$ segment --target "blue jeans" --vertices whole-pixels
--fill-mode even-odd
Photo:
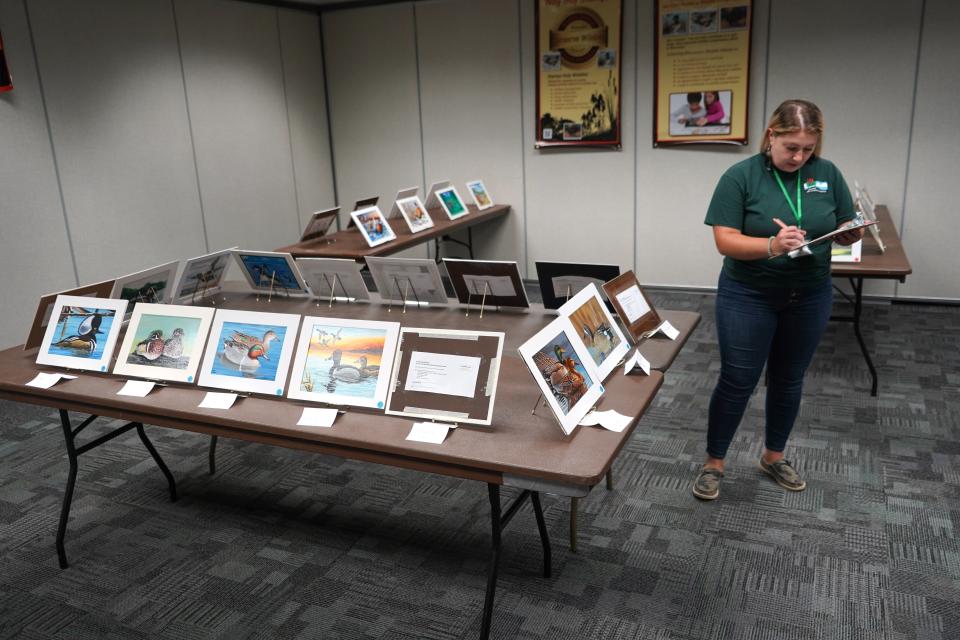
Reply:
[[[807,288],[756,288],[731,279],[721,271],[716,302],[716,323],[721,356],[721,373],[710,402],[707,444],[708,456],[724,459],[766,362],[768,375],[765,444],[770,451],[783,452],[799,410],[804,376],[830,317],[832,302],[832,283],[829,278],[822,284]]]

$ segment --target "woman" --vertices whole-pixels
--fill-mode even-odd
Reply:
[[[831,313],[830,242],[820,243],[798,258],[786,256],[805,241],[837,229],[854,218],[854,204],[842,175],[832,163],[819,157],[823,131],[822,114],[817,106],[805,100],[788,100],[775,109],[764,134],[760,153],[730,167],[719,180],[704,222],[712,226],[717,249],[724,257],[716,301],[716,318],[722,370],[710,402],[706,461],[693,486],[694,496],[707,500],[717,499],[727,451],[766,362],[768,378],[766,398],[766,437],[759,467],[787,490],[800,491],[807,486],[783,453],[799,409],[803,378]],[[835,241],[847,245],[861,238],[862,228],[837,235]]]

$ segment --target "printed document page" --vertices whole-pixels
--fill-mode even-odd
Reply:
[[[470,398],[474,397],[481,361],[479,357],[413,351],[411,355],[404,388],[407,391],[435,393]]]
[[[615,295],[627,317],[627,321],[631,324],[646,314],[650,311],[650,307],[641,293],[639,287],[635,285]]]

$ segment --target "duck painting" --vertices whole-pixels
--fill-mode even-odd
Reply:
[[[378,376],[380,367],[379,365],[367,365],[368,361],[366,356],[362,356],[357,360],[358,367],[361,377],[366,378]]]
[[[183,339],[184,332],[182,328],[175,328],[170,339],[166,340],[163,347],[162,354],[167,357],[175,359],[179,359],[183,353]]]
[[[611,328],[606,323],[602,322],[593,331],[586,323],[582,327],[582,337],[585,343],[588,347],[601,361],[611,352],[618,342]]]
[[[534,354],[533,359],[541,374],[547,382],[551,389],[566,411],[570,410],[588,389],[584,376],[576,370],[576,365],[573,359],[567,355],[561,345],[554,345],[554,358],[540,350]]]
[[[96,335],[100,334],[100,328],[102,321],[101,316],[95,314],[87,316],[83,319],[77,329],[77,333],[63,338],[52,344],[55,346],[68,348],[82,351],[95,352],[97,345]]]
[[[134,353],[149,361],[157,360],[164,352],[163,330],[155,330],[150,332],[149,336],[144,340],[138,343],[134,348]]]
[[[361,372],[361,368],[351,365],[347,365],[341,364],[342,351],[338,349],[334,351],[329,359],[333,362],[330,369],[329,374],[332,379],[347,382],[358,382],[364,377]]]
[[[267,330],[261,338],[235,331],[230,339],[224,340],[222,354],[224,359],[242,369],[251,370],[260,366],[260,359],[270,360],[268,354],[271,342],[279,336],[272,330]]]

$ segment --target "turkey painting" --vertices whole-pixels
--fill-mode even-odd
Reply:
[[[564,415],[570,412],[587,391],[593,386],[594,382],[578,359],[576,352],[564,333],[560,333],[557,337],[549,341],[537,352],[533,354],[533,361]]]
[[[599,367],[621,342],[618,332],[613,329],[609,318],[597,298],[591,297],[582,305],[570,314],[569,318],[577,333],[581,338],[594,361]]]
[[[115,312],[110,309],[87,308],[64,306],[59,316],[53,339],[48,348],[48,354],[56,355],[88,358],[98,360],[103,354],[105,339],[115,318]]]
[[[315,394],[326,393],[359,398],[373,399],[376,393],[387,331],[382,329],[313,325],[306,361],[299,384],[301,390]]]
[[[277,377],[279,356],[287,333],[287,328],[283,326],[229,322],[224,322],[219,336],[210,339],[219,340],[214,363],[211,370],[211,374],[241,377],[260,380],[274,381]]]
[[[167,316],[144,314],[141,318],[126,358],[127,364],[174,369],[187,369],[190,363],[190,358],[201,322],[199,318]]]

